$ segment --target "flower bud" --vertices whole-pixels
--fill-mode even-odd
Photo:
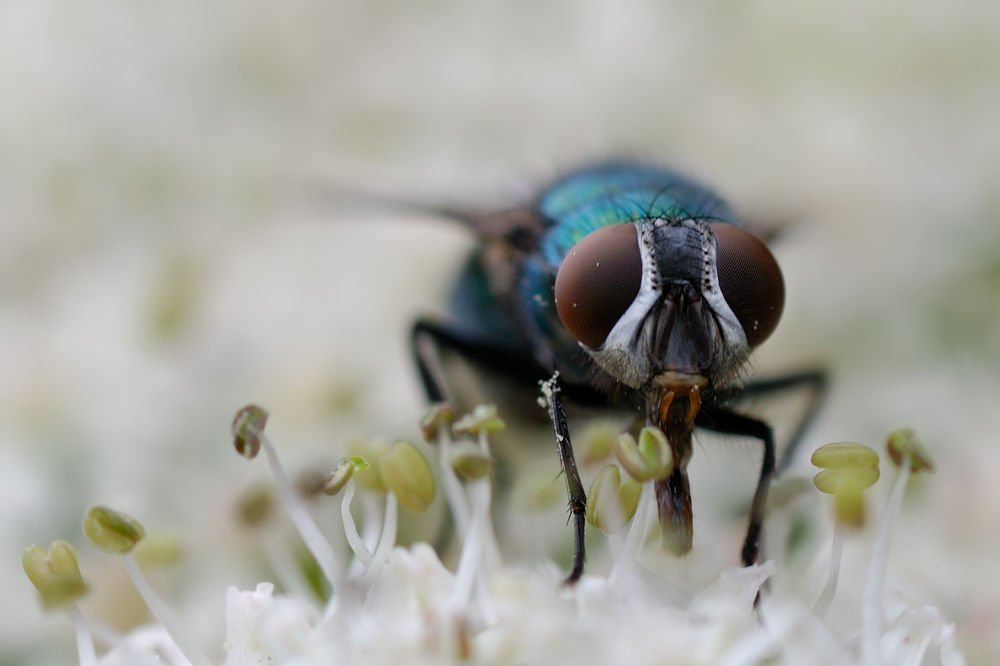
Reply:
[[[450,462],[454,470],[466,481],[473,481],[484,477],[491,473],[494,464],[491,456],[477,445],[470,442],[459,442],[451,449]]]
[[[864,508],[863,491],[877,482],[880,476],[878,454],[868,447],[857,443],[839,442],[825,445],[816,450],[811,459],[813,464],[823,469],[814,478],[814,483],[819,491],[835,495],[835,511],[837,522],[852,527],[860,527],[864,521]]]
[[[916,436],[912,429],[902,429],[890,433],[887,439],[887,451],[890,458],[897,467],[901,467],[904,458],[909,458],[911,462],[911,472],[915,473],[923,471],[934,471],[934,464],[929,454]]]
[[[331,473],[326,478],[325,483],[322,488],[322,492],[327,495],[332,496],[338,494],[355,472],[360,472],[368,469],[369,465],[364,459],[359,456],[343,457]]]
[[[102,506],[93,506],[87,511],[83,523],[84,532],[90,541],[100,548],[110,551],[124,554],[129,552],[145,535],[144,529],[139,522],[124,514]]]
[[[47,609],[70,604],[87,592],[88,588],[82,578],[74,549],[68,542],[57,540],[51,543],[47,551],[36,545],[30,546],[23,555],[22,564],[26,575],[39,592],[43,605]]]
[[[260,436],[264,429],[268,418],[268,413],[262,408],[255,405],[248,405],[237,412],[231,427],[235,447],[238,453],[248,459],[253,459],[258,453],[261,447]]]
[[[420,426],[425,441],[432,444],[436,443],[439,429],[442,425],[447,426],[455,422],[457,415],[457,410],[453,404],[446,402],[439,402],[431,405],[424,417],[421,419]]]
[[[435,480],[430,467],[422,453],[413,444],[403,441],[398,441],[391,446],[388,451],[381,456],[380,462],[382,481],[396,495],[401,506],[415,512],[420,512],[427,508],[434,497],[436,490]]]
[[[506,428],[505,422],[497,416],[497,409],[495,405],[477,405],[471,413],[467,414],[453,424],[453,429],[456,434],[468,434],[475,435],[499,432]]]
[[[641,492],[641,483],[631,478],[622,483],[620,471],[616,465],[610,464],[601,469],[591,486],[588,496],[586,511],[586,516],[589,523],[606,534],[614,534],[621,530],[632,518],[636,512]]]
[[[640,482],[665,478],[672,473],[674,466],[673,454],[665,435],[659,428],[651,427],[644,427],[640,433],[638,444],[629,433],[622,434],[618,439],[615,449],[615,455],[618,461],[633,479]]]
[[[814,478],[814,484],[821,492],[832,495],[837,493],[842,485],[847,482],[865,489],[875,484],[880,479],[880,470],[876,468],[867,468],[858,470],[848,470],[832,469],[820,471]]]
[[[879,456],[875,451],[864,445],[852,442],[837,442],[824,445],[814,452],[811,459],[812,464],[823,469],[843,469],[847,470],[869,468],[878,468],[879,462]]]

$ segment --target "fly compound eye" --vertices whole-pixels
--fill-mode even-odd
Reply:
[[[574,338],[586,346],[593,348],[601,346],[620,318],[627,310],[639,292],[642,275],[642,261],[635,226],[629,222],[602,227],[588,234],[570,250],[559,268],[555,282],[555,300],[560,319]]]
[[[717,239],[716,262],[720,289],[727,303],[744,329],[748,344],[753,349],[769,337],[777,325],[783,309],[785,295],[783,278],[777,262],[765,244],[750,233],[730,224],[717,223],[710,225]]]

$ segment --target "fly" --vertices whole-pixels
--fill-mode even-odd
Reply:
[[[741,556],[744,566],[758,561],[767,491],[774,474],[790,461],[792,452],[817,411],[826,388],[826,374],[817,370],[761,382],[743,382],[749,356],[776,328],[784,306],[784,281],[775,257],[715,193],[677,173],[644,163],[615,161],[574,171],[554,183],[527,205],[488,214],[448,213],[476,231],[481,241],[467,263],[452,297],[450,322],[418,320],[411,331],[414,355],[428,398],[435,403],[448,399],[436,352],[447,349],[532,391],[546,379],[548,407],[567,484],[575,538],[574,560],[567,582],[577,581],[584,571],[585,492],[576,468],[563,402],[632,410],[665,434],[676,459],[674,472],[654,484],[659,518],[668,545],[677,555],[690,551],[693,534],[691,500],[687,471],[694,428],[756,439],[764,449]],[[769,424],[732,408],[741,398],[793,388],[809,388],[811,400],[787,447],[781,465],[777,465],[773,432]]]

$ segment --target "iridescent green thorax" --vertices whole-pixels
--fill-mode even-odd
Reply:
[[[587,234],[600,227],[643,219],[682,219],[695,217],[732,223],[736,219],[729,208],[717,195],[672,172],[650,166],[637,167],[633,164],[608,164],[575,174],[555,184],[542,197],[538,205],[539,212],[550,226],[541,243],[541,254],[552,269],[557,269],[568,251]]]

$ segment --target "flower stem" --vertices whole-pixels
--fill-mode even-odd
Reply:
[[[353,552],[366,569],[371,565],[373,556],[359,534],[354,520],[350,510],[350,506],[354,496],[355,490],[355,485],[353,480],[349,480],[345,488],[341,506],[341,511],[346,538]]]
[[[863,596],[862,613],[862,638],[861,649],[862,663],[866,665],[877,664],[881,662],[880,640],[882,628],[882,600],[891,536],[891,528],[899,512],[904,492],[910,475],[912,462],[909,456],[903,456],[900,471],[892,490],[880,523],[870,563]]]
[[[814,614],[821,619],[825,617],[835,595],[839,579],[839,575],[843,550],[843,526],[841,522],[835,522],[831,548],[828,580],[814,607]]]
[[[211,661],[188,640],[170,609],[156,593],[148,583],[138,564],[130,554],[126,553],[123,557],[126,570],[134,585],[153,615],[169,635],[186,659],[194,666],[212,666]]]
[[[281,465],[276,452],[268,437],[262,432],[259,437],[268,460],[278,493],[286,512],[300,534],[307,547],[335,592],[339,588],[343,574],[336,554],[329,542],[325,538],[299,497]]]
[[[398,503],[395,493],[389,491],[386,495],[385,517],[382,532],[371,563],[366,572],[362,582],[367,586],[373,584],[385,563],[390,553],[395,546],[398,516]]]
[[[89,629],[85,620],[76,604],[69,604],[69,610],[74,626],[76,636],[79,661],[80,666],[97,666],[97,659],[93,640]]]
[[[310,586],[285,542],[276,535],[264,535],[261,545],[269,564],[273,570],[283,588],[289,593],[303,599],[318,599],[317,594]]]
[[[443,423],[438,429],[438,437],[439,469],[446,498],[460,536],[464,539],[468,535],[471,521],[470,510],[463,488],[451,464],[451,436],[449,426]]]
[[[642,546],[649,520],[649,514],[653,506],[653,498],[654,490],[652,481],[643,484],[638,507],[632,521],[621,556],[613,568],[608,580],[612,587],[629,578]]]

